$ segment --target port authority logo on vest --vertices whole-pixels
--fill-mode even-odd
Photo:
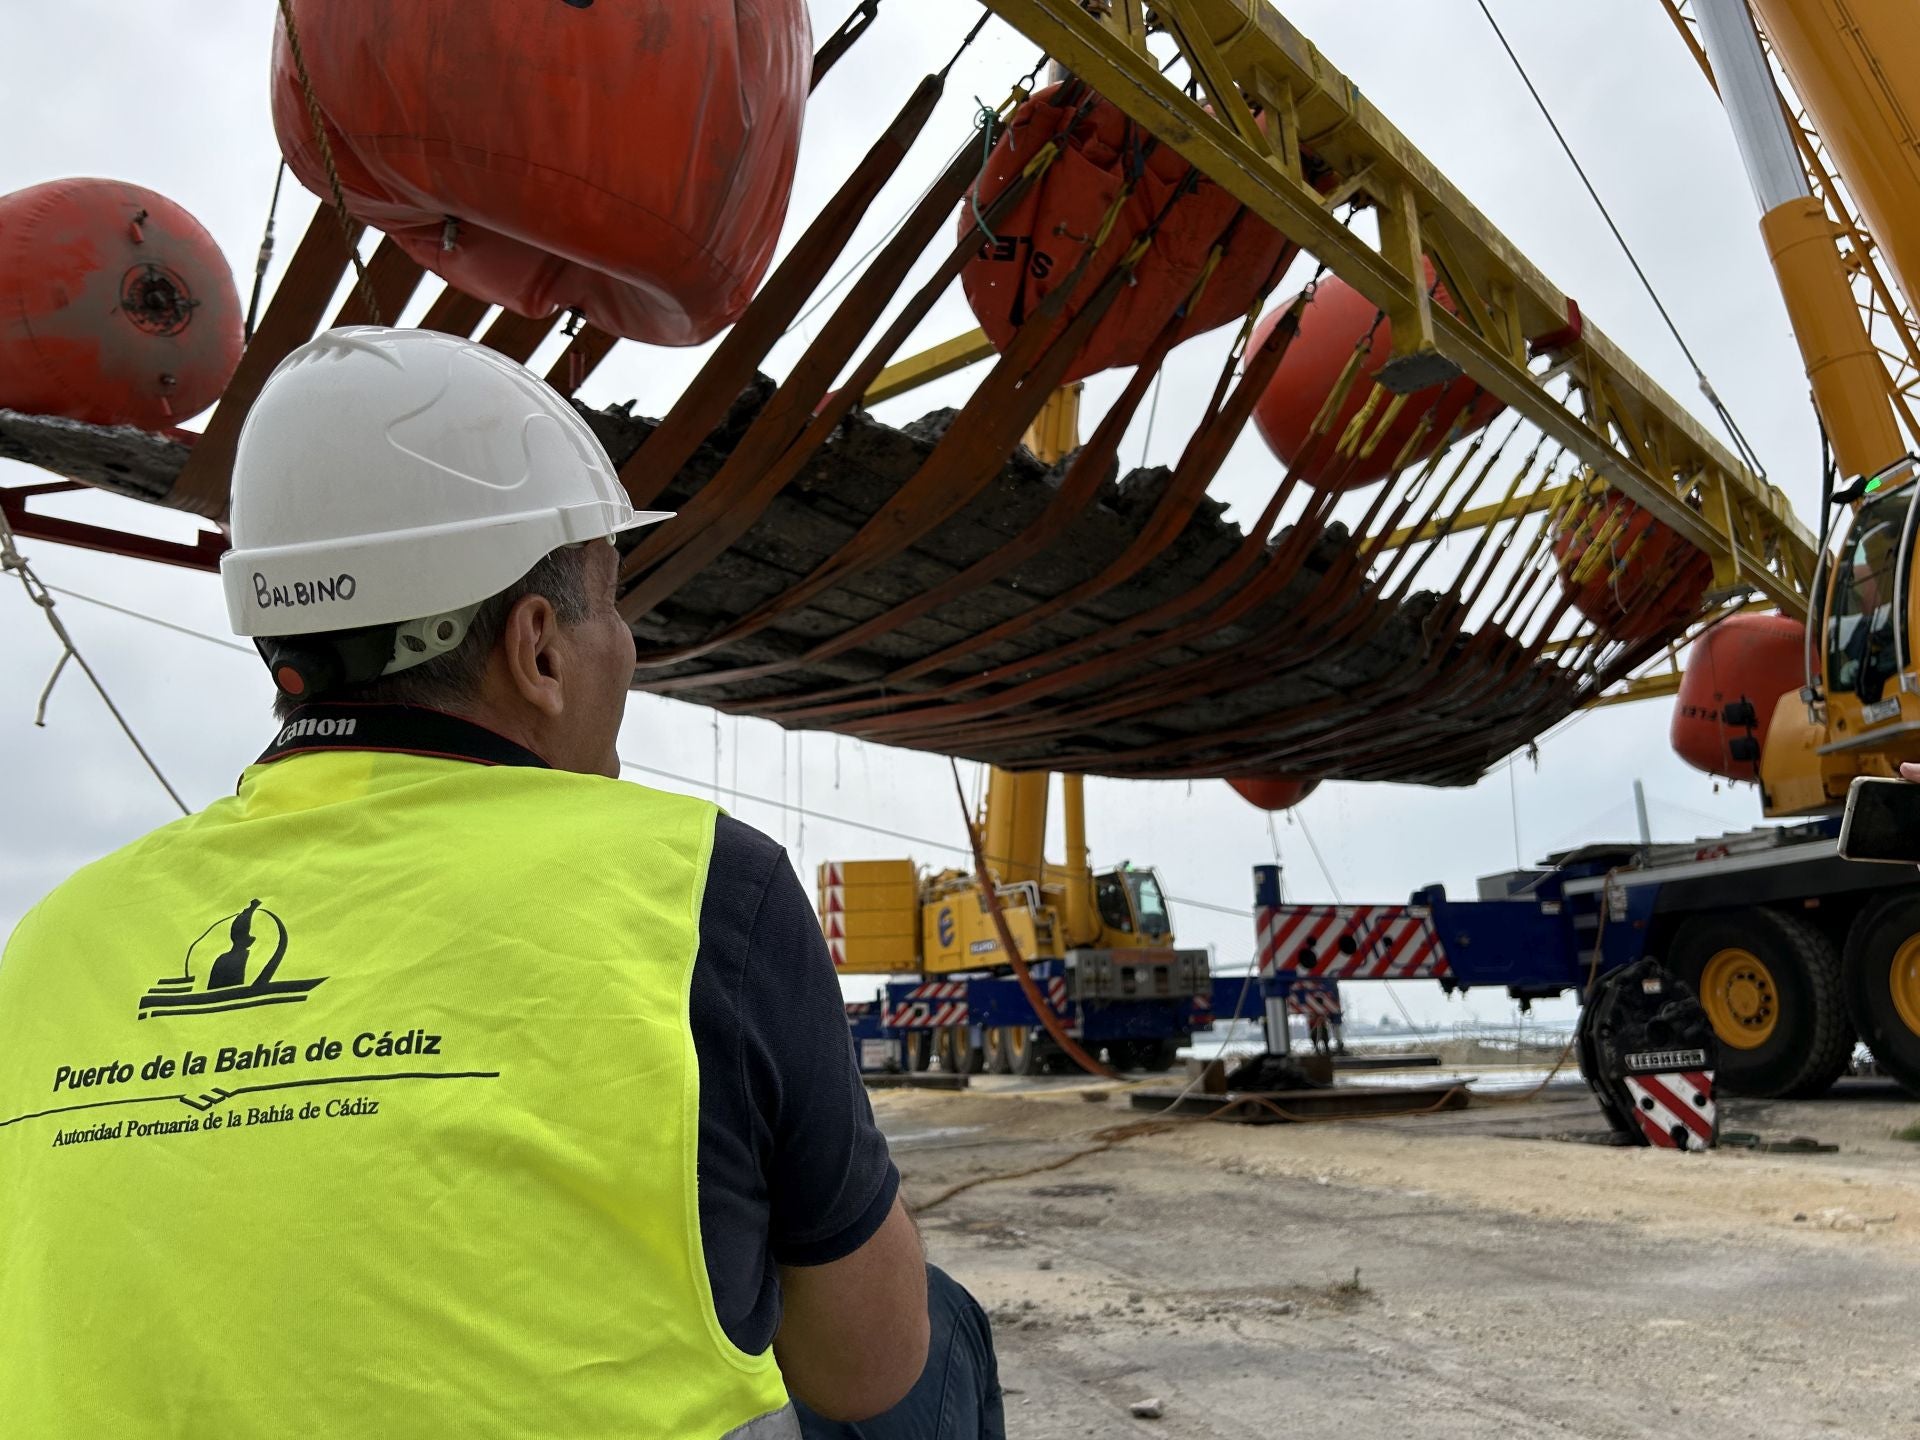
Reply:
[[[187,948],[180,974],[161,978],[139,999],[138,1018],[219,1012],[265,1005],[303,1002],[326,978],[284,979],[278,973],[288,950],[289,932],[281,917],[254,898],[242,910],[214,919]]]

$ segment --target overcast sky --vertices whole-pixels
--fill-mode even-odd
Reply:
[[[1753,207],[1723,116],[1655,0],[1494,0],[1493,8],[1713,382],[1810,528],[1817,494],[1817,435],[1797,354],[1758,238]],[[278,157],[267,111],[271,0],[72,0],[60,6],[0,5],[0,44],[13,78],[0,96],[0,193],[72,174],[114,176],[164,192],[202,219],[248,287]],[[1633,835],[1632,780],[1647,782],[1656,837],[1673,840],[1758,823],[1757,795],[1688,770],[1668,750],[1664,701],[1589,714],[1470,790],[1330,783],[1273,829],[1293,897],[1397,900],[1429,881],[1469,895],[1476,877],[1575,843]],[[1703,408],[1686,365],[1471,0],[1297,0],[1279,7],[1631,356],[1697,412]],[[808,886],[823,859],[901,856],[951,864],[964,837],[944,760],[722,717],[689,705],[634,695],[624,733],[625,757],[682,778],[657,782],[710,795],[785,842]],[[74,669],[59,680],[44,729],[32,725],[34,703],[60,649],[11,579],[0,593],[0,933],[69,871],[169,818],[172,806]],[[172,781],[195,807],[221,795],[268,736],[269,681],[252,656],[63,597],[59,613]],[[1155,864],[1172,896],[1233,909],[1248,904],[1251,865],[1274,858],[1268,820],[1221,784],[1091,781],[1088,790],[1094,861]],[[812,99],[787,238],[812,214],[922,73],[941,64],[979,13],[972,0],[888,0],[878,23]],[[940,113],[848,253],[879,240],[970,129],[977,97],[996,104],[1036,56],[1030,44],[996,20],[955,69]],[[43,580],[178,625],[223,636],[224,612],[213,577],[36,542],[25,547]],[[1151,440],[1138,422],[1122,455],[1171,462],[1224,352],[1224,332],[1184,346],[1170,366]],[[704,354],[622,344],[581,395],[593,404],[634,398],[643,413],[660,415]],[[1223,969],[1244,964],[1253,940],[1246,916],[1175,903],[1179,939],[1214,946]],[[1214,488],[1242,519],[1270,493],[1278,468],[1250,428]],[[90,493],[60,511],[183,537],[193,526],[180,516]],[[978,370],[880,407],[894,424],[965,396]],[[290,183],[280,209],[277,276],[313,209],[312,199]],[[910,349],[972,327],[957,292],[935,309]],[[1462,1014],[1427,985],[1404,985],[1400,997],[1423,1022]],[[840,22],[849,0],[814,0],[816,36]],[[780,371],[812,333],[805,324],[770,357]],[[1503,994],[1464,1002],[1490,1019],[1511,1013]],[[1088,385],[1094,414],[1120,383],[1110,376]],[[1389,1008],[1377,992],[1350,998],[1367,1019]],[[43,478],[0,461],[0,485]],[[905,831],[909,843],[858,826]]]

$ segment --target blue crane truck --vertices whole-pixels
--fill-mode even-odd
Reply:
[[[1261,1014],[1261,988],[1240,975],[1214,976],[1204,949],[1073,950],[1060,958],[1033,961],[1029,971],[1044,1000],[1076,1043],[1121,1069],[1165,1072],[1195,1033],[1237,1013]],[[1064,1053],[1052,1042],[1018,980],[1002,973],[919,977],[888,982],[871,1001],[849,1002],[846,1011],[863,1072],[925,1071],[937,1052],[943,1069],[1033,1075],[1074,1068]]]
[[[1520,1002],[1585,991],[1588,980],[1652,958],[1696,995],[1718,1043],[1717,1088],[1738,1095],[1804,1098],[1821,1094],[1847,1070],[1858,1041],[1869,1048],[1880,1071],[1920,1096],[1920,873],[1843,859],[1837,853],[1838,818],[1825,818],[1677,844],[1595,844],[1558,854],[1539,867],[1484,877],[1473,900],[1450,899],[1442,885],[1423,887],[1404,905],[1284,904],[1278,866],[1255,866],[1257,962],[1268,1005],[1298,975],[1333,981],[1432,979],[1448,991],[1500,985]]]

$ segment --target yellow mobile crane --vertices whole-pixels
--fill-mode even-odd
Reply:
[[[1053,865],[1043,855],[1053,775],[989,767],[977,832],[1000,914],[995,917],[974,869],[920,870],[912,860],[827,861],[818,867],[820,913],[836,966],[845,974],[918,974],[927,996],[898,1015],[911,1068],[924,1069],[935,1051],[947,1072],[1039,1073],[1064,1059],[1042,1025],[1019,1013],[1020,1003],[1001,987],[1017,1023],[982,1023],[967,1010],[959,975],[1002,975],[1009,965],[1008,940],[1023,962],[1062,962],[1050,990],[1090,1051],[1105,1049],[1115,1067],[1169,1068],[1198,1002],[1211,996],[1206,952],[1176,949],[1166,897],[1153,870],[1124,863],[1097,872],[1089,865],[1083,775],[1060,775],[1065,859]],[[1027,448],[1046,464],[1057,464],[1077,446],[1079,384],[1055,392],[1025,437]],[[1105,1002],[1108,1035],[1088,1034],[1081,1004]]]
[[[1910,395],[1920,372],[1920,346],[1910,307],[1920,276],[1920,35],[1911,6],[1892,0],[1751,0],[1693,0],[1690,16],[1677,0],[1663,0],[1721,94],[1762,217],[1760,222],[1838,476],[1851,483],[1825,489],[1803,690],[1779,698],[1761,755],[1762,794],[1770,816],[1818,814],[1838,806],[1855,776],[1895,774],[1900,762],[1920,759],[1920,677],[1913,660],[1916,466],[1911,453],[1920,442]],[[1835,552],[1824,543],[1833,504],[1850,503],[1853,522]],[[1784,98],[1775,64],[1800,104]]]

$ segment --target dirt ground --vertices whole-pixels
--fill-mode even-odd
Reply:
[[[1543,1138],[1604,1129],[1583,1085],[1558,1082],[1535,1102],[1420,1117],[1299,1126],[1194,1123],[1127,1141],[1048,1173],[978,1186],[920,1217],[931,1257],[971,1288],[994,1316],[1011,1436],[1032,1439],[1137,1433],[1177,1437],[1652,1437],[1712,1440],[1920,1435],[1920,1147],[1893,1134],[1920,1119],[1920,1105],[1881,1081],[1844,1081],[1834,1098],[1804,1104],[1732,1102],[1722,1128],[1837,1143],[1836,1154],[1783,1154],[1725,1149],[1705,1156],[1613,1148]],[[966,1093],[878,1091],[873,1098],[914,1201],[925,1203],[956,1182],[1045,1164],[1097,1144],[1096,1132],[1142,1118],[1119,1092],[1088,1104],[1088,1086],[989,1080]],[[1134,1419],[1131,1404],[1157,1399],[1161,1418]]]

